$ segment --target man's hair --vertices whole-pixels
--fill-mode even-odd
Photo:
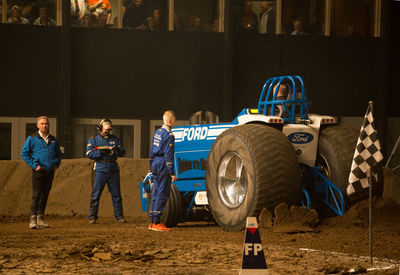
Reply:
[[[17,10],[21,11],[21,10],[20,6],[16,5],[13,5],[11,8],[12,11]]]
[[[175,115],[174,111],[170,110],[166,110],[168,111],[165,111],[163,115],[163,119],[164,123],[168,120],[173,119],[175,119]]]
[[[46,119],[49,123],[49,120],[47,116],[41,115],[43,116],[39,116],[37,119],[37,123],[42,119]]]

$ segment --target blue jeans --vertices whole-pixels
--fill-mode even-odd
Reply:
[[[171,180],[172,182],[171,176],[167,173],[159,175],[153,175],[154,186],[152,191],[151,198],[150,210],[149,214],[150,218],[150,222],[158,224],[160,221],[161,215],[169,197],[171,185]]]
[[[89,215],[89,219],[98,219],[98,209],[100,198],[106,183],[107,183],[108,189],[112,197],[112,201],[113,205],[115,218],[119,219],[124,217],[123,212],[122,203],[122,199],[120,191],[120,178],[119,171],[118,170],[111,172],[93,171],[94,175],[94,181],[92,185],[92,191],[90,204]]]

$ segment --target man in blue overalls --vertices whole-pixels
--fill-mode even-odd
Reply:
[[[89,213],[89,223],[94,224],[98,217],[98,208],[101,195],[106,183],[111,194],[114,210],[114,214],[117,222],[126,223],[123,213],[122,200],[120,190],[120,176],[118,163],[116,161],[118,157],[122,157],[126,152],[117,136],[111,135],[112,125],[110,119],[104,119],[99,123],[98,130],[99,134],[94,137],[91,137],[88,141],[86,152],[86,156],[95,161],[94,164],[92,174],[92,190]]]
[[[169,197],[171,181],[176,181],[177,179],[174,172],[174,136],[171,130],[175,125],[176,121],[174,112],[169,110],[164,113],[163,118],[164,125],[154,133],[150,150],[150,168],[152,172],[154,184],[151,196],[150,211],[150,222],[149,229],[157,231],[167,231],[170,229],[160,222],[161,215]]]

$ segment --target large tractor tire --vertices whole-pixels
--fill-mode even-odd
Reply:
[[[161,223],[162,223],[167,227],[173,227],[177,225],[181,217],[182,213],[182,199],[179,191],[175,185],[175,184],[171,183],[171,188],[169,197],[165,207],[162,213],[161,219]],[[150,212],[151,193],[152,191],[151,189],[148,197],[147,204],[148,216]]]
[[[346,190],[353,157],[359,133],[358,131],[348,127],[340,126],[332,126],[322,129],[321,131],[318,148],[318,152],[317,156],[316,165],[322,167],[322,171],[324,175],[340,189],[345,197],[346,199]]]
[[[280,203],[297,204],[301,198],[301,175],[295,152],[287,137],[280,131],[269,126],[248,124],[235,127],[225,131],[215,141],[210,151],[207,164],[206,177],[206,187],[208,199],[212,213],[216,221],[225,231],[239,231],[245,227],[247,216],[258,216],[263,208],[271,210]]]

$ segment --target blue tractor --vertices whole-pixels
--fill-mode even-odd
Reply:
[[[328,210],[337,215],[343,215],[346,198],[346,190],[351,163],[358,134],[355,130],[337,125],[336,118],[329,116],[308,114],[309,103],[302,78],[298,75],[274,77],[267,80],[262,89],[257,108],[244,108],[231,123],[205,124],[191,125],[173,128],[175,139],[175,170],[178,180],[172,184],[170,196],[162,217],[162,222],[170,227],[182,222],[201,217],[212,217],[226,231],[237,231],[244,228],[247,216],[258,216],[264,208],[272,210],[283,201],[291,205],[299,205]],[[148,211],[153,177],[149,173],[141,183],[142,211]]]

